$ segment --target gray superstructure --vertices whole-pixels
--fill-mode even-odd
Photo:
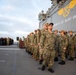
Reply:
[[[52,1],[52,5],[50,9],[49,7],[47,11],[45,14],[42,10],[41,14],[40,12],[38,16],[39,20],[39,28],[41,29],[42,28],[44,24],[48,22],[48,23],[53,22],[54,24],[54,29],[63,30],[61,29],[67,30],[71,30],[76,31],[76,24],[75,26],[76,22],[76,0],[50,0]],[[58,1],[60,2],[57,2]]]

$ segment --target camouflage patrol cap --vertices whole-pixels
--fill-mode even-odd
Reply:
[[[41,29],[36,29],[39,30]]]
[[[62,30],[58,32],[61,33],[63,32],[64,34],[65,32],[66,31]]]
[[[31,34],[34,34],[32,31]]]
[[[54,32],[58,32],[58,30],[54,30]]]
[[[72,33],[74,32],[70,30],[70,31],[67,32]]]
[[[37,31],[39,30],[41,29],[37,29]]]
[[[37,32],[37,30],[36,30],[33,32]]]
[[[67,31],[64,32],[67,33]]]
[[[45,26],[48,26],[49,24],[50,23],[45,23],[44,27]]]

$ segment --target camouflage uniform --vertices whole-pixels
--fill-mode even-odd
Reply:
[[[37,31],[36,29],[34,36],[34,50],[33,55],[36,60],[37,58],[37,51],[38,53],[37,46]]]
[[[45,34],[46,36],[48,31],[44,29],[42,29],[41,32],[40,42],[39,51],[39,59],[42,60],[43,58],[43,54],[44,50],[43,50],[45,43],[44,44]]]
[[[38,28],[37,33],[37,51],[38,49],[37,55],[37,59],[39,59],[39,50],[40,42],[41,32]]]
[[[27,38],[25,38],[25,49],[27,46]]]
[[[62,60],[59,64],[63,65],[64,63],[65,65],[65,55],[67,44],[68,44],[66,36],[64,35],[60,35],[59,40],[60,44],[60,48],[61,60]],[[62,29],[60,33],[63,33],[64,34],[65,31],[63,30]]]
[[[54,30],[55,43],[55,48],[56,54],[55,52],[55,57],[54,61],[58,61],[59,48],[59,39],[58,30]]]
[[[29,38],[28,37],[30,35],[27,35],[27,40],[26,43],[27,41],[26,49],[27,47],[26,52],[28,52],[28,42]]]
[[[67,44],[66,53],[65,51],[66,57],[67,58],[68,58],[69,52],[69,48],[68,50],[69,46],[68,44]],[[67,39],[67,43],[70,43],[69,42],[69,36],[65,30],[65,35]]]
[[[26,41],[27,41],[25,37],[23,37],[24,47],[26,47]]]
[[[43,66],[47,66],[48,64],[48,69],[51,68],[54,63],[55,52],[54,48],[55,42],[54,34],[52,33],[47,32],[47,34],[45,34],[43,38],[43,42],[42,42],[44,45],[43,60]]]
[[[39,45],[40,42],[41,32],[38,28],[37,33],[37,42]]]
[[[33,54],[34,50],[34,33],[31,33],[30,41],[32,42],[30,42],[31,48],[31,54]]]
[[[69,36],[69,56],[70,56],[69,60],[74,60],[74,38],[73,34]],[[74,33],[72,31],[69,31],[69,33],[71,32]]]
[[[30,53],[30,35],[28,35],[27,38],[27,52]]]
[[[39,50],[39,59],[40,59],[39,63],[41,64],[43,60],[43,55],[44,49],[43,51],[44,48],[44,44],[45,46],[44,41],[44,37],[45,39],[44,35],[46,35],[48,30],[48,25],[50,24],[46,23],[44,26],[44,27],[41,31],[40,43]]]

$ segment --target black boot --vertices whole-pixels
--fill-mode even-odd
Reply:
[[[52,68],[48,69],[48,71],[51,71],[49,72],[54,73],[54,71]]]
[[[66,58],[68,58],[68,56],[66,54]]]
[[[45,66],[42,66],[42,71],[46,70],[45,69]]]
[[[71,57],[67,60],[73,61],[74,59],[75,58]]]
[[[58,63],[61,65],[65,65],[65,61],[62,61]]]
[[[28,50],[28,54],[30,54],[30,52]]]
[[[37,68],[43,71],[45,70],[45,67],[44,64],[41,68]]]
[[[30,53],[30,55],[33,55],[33,53]]]
[[[28,53],[31,54],[31,52]]]
[[[40,59],[39,64],[42,64],[43,60],[41,60]]]
[[[74,57],[75,59],[76,57],[76,56]]]
[[[56,61],[54,62],[58,61],[58,57],[55,57],[54,61]]]

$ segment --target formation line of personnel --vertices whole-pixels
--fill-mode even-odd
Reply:
[[[11,45],[15,42],[14,41],[13,39],[8,37],[9,38],[5,37],[1,37],[0,40],[0,44],[1,46],[6,45]]]
[[[34,30],[36,31],[30,33],[27,37],[28,38],[24,38],[24,45],[26,49],[26,52],[31,55],[32,55],[33,58],[37,61],[39,61],[39,64],[42,64],[42,67],[38,68],[43,71],[44,71],[47,66],[49,72],[50,71],[52,73],[54,73],[54,69],[53,71],[52,66],[55,64],[53,63],[59,61],[58,57],[59,58],[60,56],[61,60],[62,61],[58,62],[60,65],[65,65],[66,63],[65,59],[67,59],[71,61],[74,61],[74,58],[76,58],[76,36],[75,32],[74,34],[73,31],[68,31],[68,32],[64,30],[59,31],[59,32],[58,34],[58,30],[54,30],[53,32],[53,26],[54,24],[52,23],[48,24],[50,23],[46,23],[43,28],[44,29],[39,30],[41,29]]]

